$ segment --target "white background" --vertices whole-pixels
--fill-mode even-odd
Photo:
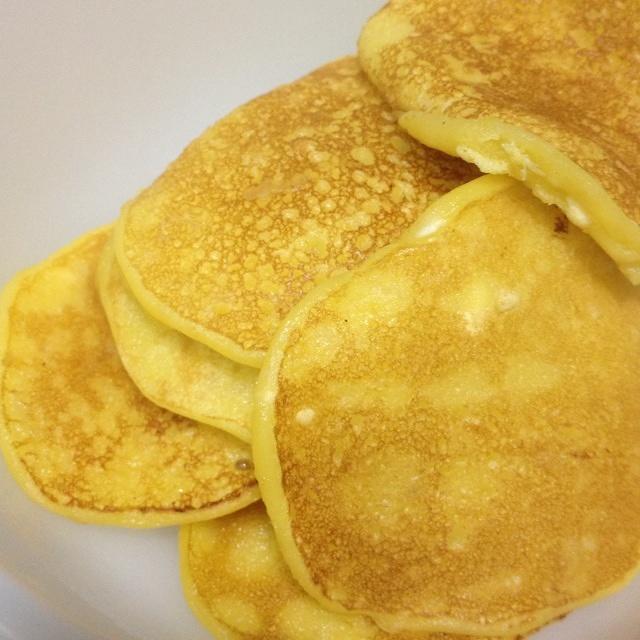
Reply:
[[[121,204],[154,178],[185,144],[216,119],[248,99],[299,76],[329,60],[354,51],[358,32],[365,19],[383,3],[379,0],[272,0],[144,1],[0,0],[0,284],[4,284],[15,271],[42,259],[83,232],[114,219]],[[0,640],[204,640],[209,637],[189,613],[181,597],[177,571],[176,530],[144,532],[82,526],[54,516],[31,504],[18,490],[0,460]],[[640,640],[640,580],[616,597],[582,611],[536,636],[541,640]]]

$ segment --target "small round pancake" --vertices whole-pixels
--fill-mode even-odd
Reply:
[[[437,202],[402,240],[383,250],[357,269],[320,285],[292,310],[273,343],[257,384],[253,447],[257,478],[285,560],[302,587],[326,606],[369,614],[384,629],[495,635],[525,633],[581,605],[622,587],[637,569],[640,552],[640,294],[592,239],[568,223],[559,209],[543,204],[520,184],[507,177],[486,176],[457,189]]]
[[[526,183],[545,202],[558,205],[573,223],[583,228],[614,259],[632,282],[640,284],[640,73],[640,4],[635,0],[546,0],[513,2],[509,0],[425,0],[393,0],[366,24],[359,42],[360,60],[369,77],[396,109],[424,111],[405,115],[399,123],[423,143],[474,163],[485,173],[507,174]]]
[[[262,503],[257,503],[245,509],[213,521],[184,526],[180,532],[180,560],[182,581],[185,596],[192,610],[205,627],[211,631],[218,640],[473,640],[467,637],[438,634],[429,635],[405,633],[389,634],[381,630],[365,617],[327,611],[305,593],[292,577],[279,552],[270,522]]]
[[[467,164],[422,146],[398,128],[394,114],[363,75],[355,58],[346,58],[327,65],[294,83],[277,89],[235,110],[195,140],[153,185],[124,207],[116,232],[116,255],[133,293],[148,312],[164,324],[200,341],[235,361],[258,367],[280,320],[316,281],[337,270],[349,269],[405,230],[433,199],[477,175]]]
[[[127,372],[143,394],[156,404],[175,413],[224,430],[246,442],[250,442],[249,417],[257,372],[254,368],[241,365],[228,359],[207,347],[160,323],[148,315],[133,296],[120,270],[110,241],[103,252],[98,269],[98,290],[118,352]]]
[[[104,229],[88,234],[43,263],[16,277],[3,293],[0,309],[0,447],[16,480],[31,498],[54,512],[82,522],[135,527],[154,527],[208,519],[229,513],[259,499],[247,445],[227,434],[156,407],[139,393],[120,362],[94,284],[98,261],[111,231]]]

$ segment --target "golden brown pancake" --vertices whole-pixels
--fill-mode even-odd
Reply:
[[[472,640],[468,637],[439,634],[428,635],[406,633],[389,634],[379,629],[368,618],[327,611],[304,592],[292,577],[278,550],[272,528],[263,505],[257,503],[245,509],[216,520],[185,526],[180,531],[180,562],[184,593],[192,610],[206,628],[220,640]]]
[[[635,284],[640,283],[640,78],[640,4],[635,0],[608,1],[604,0],[546,0],[513,2],[509,0],[426,0],[393,0],[366,24],[359,43],[360,60],[369,77],[396,109],[421,111],[405,115],[399,123],[423,143],[474,163],[485,173],[507,174],[526,183],[545,202],[558,205],[571,220],[595,239]]]
[[[146,313],[131,293],[116,261],[111,241],[105,247],[98,269],[98,290],[121,359],[127,371],[142,393],[153,402],[173,412],[222,429],[246,442],[250,441],[248,418],[253,398],[253,391],[257,374],[256,369],[235,363],[207,347],[160,323]]]
[[[398,236],[433,199],[477,174],[462,162],[422,147],[399,129],[394,114],[364,76],[354,58],[346,58],[327,65],[294,83],[277,89],[235,110],[196,139],[153,185],[124,207],[116,232],[116,254],[122,270],[137,300],[157,320],[241,363],[259,367],[275,329],[290,307],[327,274],[350,268]]]
[[[144,398],[127,375],[119,359],[94,284],[98,261],[110,232],[106,228],[87,235],[39,265],[16,277],[4,291],[0,308],[0,447],[16,480],[32,499],[54,512],[82,522],[137,527],[151,527],[190,522],[220,516],[256,501],[258,495],[247,446],[232,436],[161,409]]]
[[[638,568],[640,552],[640,295],[593,240],[569,223],[558,208],[545,205],[511,178],[486,176],[457,189],[437,202],[402,240],[385,249],[357,269],[321,284],[292,310],[275,339],[258,382],[253,442],[256,473],[284,558],[303,588],[326,606],[368,614],[387,631],[413,630],[495,635],[523,633],[623,586]]]

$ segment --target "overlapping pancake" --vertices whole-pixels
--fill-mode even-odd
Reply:
[[[604,0],[541,0],[533,2],[502,0],[425,0],[392,0],[364,27],[359,44],[360,60],[369,77],[396,109],[423,111],[406,114],[399,123],[423,143],[474,163],[486,173],[507,174],[525,182],[542,201],[558,205],[572,222],[592,236],[617,263],[631,281],[640,284],[640,73],[640,4],[635,0],[608,1]]]
[[[151,527],[208,519],[228,513],[259,499],[248,447],[230,435],[163,410],[142,396],[126,373],[118,357],[94,284],[98,261],[110,231],[105,229],[90,233],[41,264],[19,275],[5,290],[0,307],[0,447],[13,475],[30,497],[52,511],[83,522],[138,527]]]
[[[183,587],[188,603],[201,622],[220,640],[472,640],[467,637],[438,634],[429,635],[405,633],[389,634],[381,630],[365,617],[327,611],[306,594],[294,580],[279,552],[270,522],[262,504],[257,503],[248,508],[217,520],[185,526],[180,531],[180,559]]]
[[[559,209],[545,205],[511,178],[486,176],[457,189],[437,202],[406,236],[353,271],[319,285],[289,315],[275,339],[258,381],[253,446],[256,474],[285,560],[302,586],[326,606],[369,614],[385,629],[497,635],[523,633],[624,585],[637,569],[640,554],[640,290],[632,286],[594,241],[568,222]]]
[[[109,241],[101,258],[98,270],[98,291],[121,359],[128,373],[143,394],[156,404],[176,413],[224,430],[246,442],[251,441],[248,423],[257,371],[253,368],[238,364],[180,333],[163,325],[147,314],[131,293],[116,261],[111,242]]]
[[[277,89],[237,109],[196,139],[153,185],[124,207],[116,232],[116,255],[134,295],[155,318],[240,363],[259,366],[276,327],[295,302],[314,286],[315,282],[338,270],[349,269],[398,236],[432,200],[476,175],[467,164],[422,146],[398,128],[394,114],[363,75],[355,58],[346,58],[327,65],[294,83]]]

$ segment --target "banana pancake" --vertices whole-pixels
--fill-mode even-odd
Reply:
[[[48,509],[81,522],[138,527],[152,527],[191,522],[223,515],[259,499],[247,445],[230,435],[163,410],[142,396],[126,373],[120,361],[94,283],[98,262],[111,230],[102,229],[85,236],[41,264],[17,276],[4,291],[0,308],[0,446],[13,476],[30,497]]]
[[[315,282],[334,272],[350,268],[399,235],[433,199],[477,175],[464,162],[425,148],[399,129],[394,114],[364,76],[354,58],[345,58],[327,65],[289,85],[283,86],[238,108],[195,140],[158,180],[124,207],[116,231],[116,254],[123,273],[139,303],[156,319],[238,362],[259,367],[275,329],[294,303],[313,287]]]
[[[256,475],[283,555],[297,581],[326,607],[367,614],[390,633],[402,630],[497,635],[524,633],[626,584],[640,563],[640,293],[593,240],[569,223],[558,208],[545,205],[520,183],[506,177],[484,176],[445,195],[400,239],[355,270],[319,285],[287,317],[270,350],[257,384],[253,447]]]
[[[429,146],[466,159],[487,173],[507,174],[526,183],[542,201],[558,205],[572,221],[595,239],[634,284],[640,283],[640,78],[640,4],[635,0],[608,1],[604,0],[541,0],[534,2],[499,0],[480,0],[471,3],[460,0],[393,0],[366,24],[359,42],[360,60],[369,77],[394,107],[409,112],[399,122],[408,132]]]
[[[163,325],[147,314],[131,293],[116,261],[111,242],[109,241],[101,258],[98,270],[98,289],[120,357],[128,373],[144,395],[156,404],[176,413],[219,428],[249,443],[248,415],[252,404],[254,386],[257,373],[254,368],[238,364],[180,333]]]
[[[180,561],[184,593],[191,608],[205,627],[221,640],[472,640],[461,636],[413,634],[409,633],[389,634],[379,629],[368,618],[327,611],[306,594],[294,580],[280,555],[266,511],[260,502],[245,509],[216,520],[183,526],[180,533]]]

